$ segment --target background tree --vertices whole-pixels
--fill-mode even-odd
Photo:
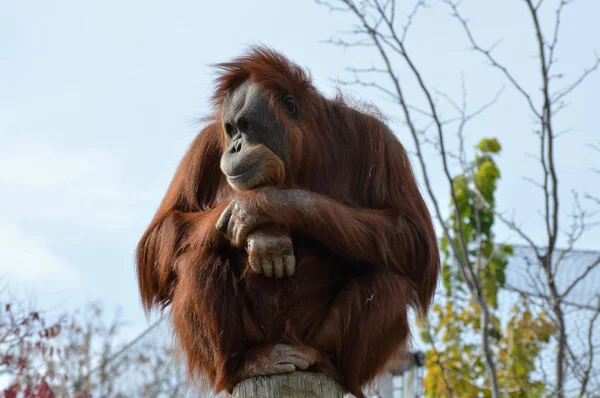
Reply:
[[[0,293],[5,298],[0,301],[0,376],[9,381],[8,388],[4,393],[9,394],[28,391],[38,391],[50,379],[61,377],[45,367],[47,362],[56,355],[56,339],[62,329],[62,319],[51,322],[47,321],[42,313],[35,310],[33,304],[16,300],[9,293],[5,287]]]
[[[112,322],[107,322],[101,306],[93,303],[83,310],[54,317],[31,309],[33,305],[24,303],[12,297],[6,291],[2,293],[0,317],[0,374],[7,386],[0,388],[0,397],[12,398],[17,396],[47,398],[54,397],[85,398],[94,397],[181,397],[199,393],[186,380],[184,367],[178,362],[171,341],[160,319],[154,323],[141,334],[130,341],[125,340],[123,334],[123,322],[117,312]]]
[[[535,373],[536,359],[554,331],[554,327],[544,312],[534,313],[525,299],[512,308],[510,317],[502,316],[498,303],[498,295],[506,281],[506,267],[513,250],[512,246],[495,243],[493,229],[495,217],[492,211],[482,204],[479,193],[488,204],[495,205],[494,197],[500,173],[493,157],[500,152],[500,146],[496,139],[484,139],[477,146],[474,160],[465,166],[465,172],[454,178],[453,185],[462,218],[463,235],[459,236],[456,211],[452,208],[448,223],[451,227],[451,237],[455,242],[460,239],[464,240],[468,251],[467,255],[474,267],[473,273],[478,280],[490,312],[491,350],[496,363],[496,374],[500,391],[504,396],[539,397],[548,392],[545,383]],[[425,395],[431,397],[469,397],[490,396],[490,390],[480,383],[473,382],[485,378],[485,360],[475,338],[480,330],[481,310],[470,294],[463,277],[450,252],[448,238],[443,236],[441,248],[444,255],[442,272],[443,296],[439,297],[429,320],[422,328],[421,337],[430,347],[426,352],[426,362]]]
[[[502,278],[502,261],[495,260],[490,263],[481,250],[474,256],[469,248],[475,242],[481,243],[481,238],[471,231],[482,227],[473,226],[468,213],[476,205],[486,209],[518,238],[533,254],[528,269],[533,277],[534,293],[505,286],[523,295],[526,299],[517,319],[522,319],[531,310],[552,323],[554,333],[549,343],[554,350],[554,370],[544,380],[553,396],[564,397],[567,380],[576,384],[572,393],[583,397],[598,391],[597,378],[599,370],[594,365],[594,353],[597,349],[598,331],[597,322],[598,302],[588,303],[583,307],[569,307],[568,296],[599,267],[600,258],[597,254],[572,277],[561,278],[561,266],[584,234],[593,226],[589,219],[593,212],[593,197],[585,204],[579,201],[580,194],[574,193],[572,212],[565,212],[560,203],[566,199],[559,189],[559,175],[556,155],[560,148],[556,142],[559,135],[555,116],[567,106],[567,100],[576,88],[583,84],[600,63],[599,56],[579,75],[570,77],[558,69],[557,52],[564,12],[574,1],[515,0],[531,23],[531,37],[536,60],[537,87],[531,89],[496,56],[496,44],[483,45],[462,12],[464,4],[452,0],[399,2],[392,0],[316,0],[331,11],[351,14],[357,23],[351,29],[328,41],[335,45],[359,50],[372,66],[348,68],[352,78],[338,83],[373,89],[385,95],[397,105],[401,118],[413,140],[414,154],[431,209],[438,223],[448,257],[446,264],[451,264],[457,271],[469,301],[475,305],[470,312],[479,320],[463,319],[477,328],[479,342],[471,348],[479,352],[484,373],[475,372],[468,381],[495,398],[502,396],[505,383],[503,353],[498,336],[499,330],[494,314],[496,296],[488,275]],[[473,193],[478,200],[465,208],[465,199],[461,195],[465,175],[469,175],[467,155],[464,149],[464,130],[470,122],[493,104],[501,92],[481,81],[481,86],[488,89],[491,100],[474,111],[468,111],[464,81],[461,101],[457,101],[451,96],[434,89],[413,57],[408,34],[422,10],[433,6],[445,8],[463,31],[466,44],[485,62],[505,79],[506,85],[518,95],[531,117],[531,124],[524,126],[538,137],[538,148],[523,148],[527,152],[536,151],[539,164],[540,178],[527,177],[540,189],[541,215],[544,221],[543,237],[539,240],[540,232],[521,227],[521,223],[495,208],[490,196],[473,183]],[[573,337],[566,322],[566,313],[572,314],[577,311],[586,311],[582,316],[589,321],[585,348],[577,350],[578,338]],[[448,219],[432,181],[434,175],[443,175],[450,193],[452,218]],[[569,217],[572,221],[569,227],[561,230],[558,223]],[[444,303],[438,303],[437,312],[445,316]],[[557,249],[557,243],[562,237],[567,248]],[[457,150],[450,149],[449,144],[457,141]],[[453,279],[446,267],[445,280]],[[432,157],[442,162],[438,170]],[[442,69],[445,59],[440,59],[437,65]],[[455,111],[451,117],[441,109]],[[436,39],[419,37],[419,42]],[[464,176],[456,181],[455,174]],[[515,384],[523,380],[514,377]],[[506,29],[512,29],[507,20]],[[530,354],[537,354],[537,347]]]

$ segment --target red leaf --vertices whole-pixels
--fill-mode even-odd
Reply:
[[[54,398],[54,393],[45,381],[42,381],[42,382],[38,388],[38,393],[37,397],[40,398]]]
[[[17,384],[12,386],[8,388],[9,389],[4,390],[4,398],[17,398],[18,388]]]

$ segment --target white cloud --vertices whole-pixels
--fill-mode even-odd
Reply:
[[[141,195],[131,191],[120,175],[118,162],[109,152],[96,150],[67,150],[38,142],[21,141],[0,146],[0,190],[3,194],[0,198],[0,218],[18,223],[24,221],[48,221],[75,224],[98,230],[113,230],[128,226],[135,225],[136,207]]]
[[[94,153],[79,153],[65,154],[48,148],[40,147],[31,149],[22,149],[14,148],[6,148],[0,152],[0,181],[11,184],[26,185],[33,187],[45,187],[68,184],[81,181],[82,177],[91,172],[97,167],[98,163],[106,163],[106,159]]]
[[[71,286],[77,284],[80,278],[76,270],[65,260],[55,254],[40,241],[33,237],[29,236],[17,226],[9,224],[0,224],[0,275],[7,278],[11,283],[16,282],[54,284],[52,285]]]
[[[11,184],[28,186],[34,188],[54,187],[72,184],[82,184],[109,181],[113,181],[117,170],[117,163],[111,155],[105,152],[93,150],[79,150],[65,151],[46,144],[23,139],[16,142],[4,142],[0,150],[0,182]]]

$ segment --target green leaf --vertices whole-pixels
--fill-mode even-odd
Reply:
[[[478,143],[476,147],[482,152],[487,153],[499,153],[501,150],[501,146],[497,139],[495,138],[484,138]]]

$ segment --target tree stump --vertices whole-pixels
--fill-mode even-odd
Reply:
[[[269,376],[254,377],[247,379],[235,386],[232,394],[233,398],[277,398],[281,397],[292,398],[343,398],[343,392],[340,386],[330,378],[320,373],[304,372],[294,372],[292,373]]]

